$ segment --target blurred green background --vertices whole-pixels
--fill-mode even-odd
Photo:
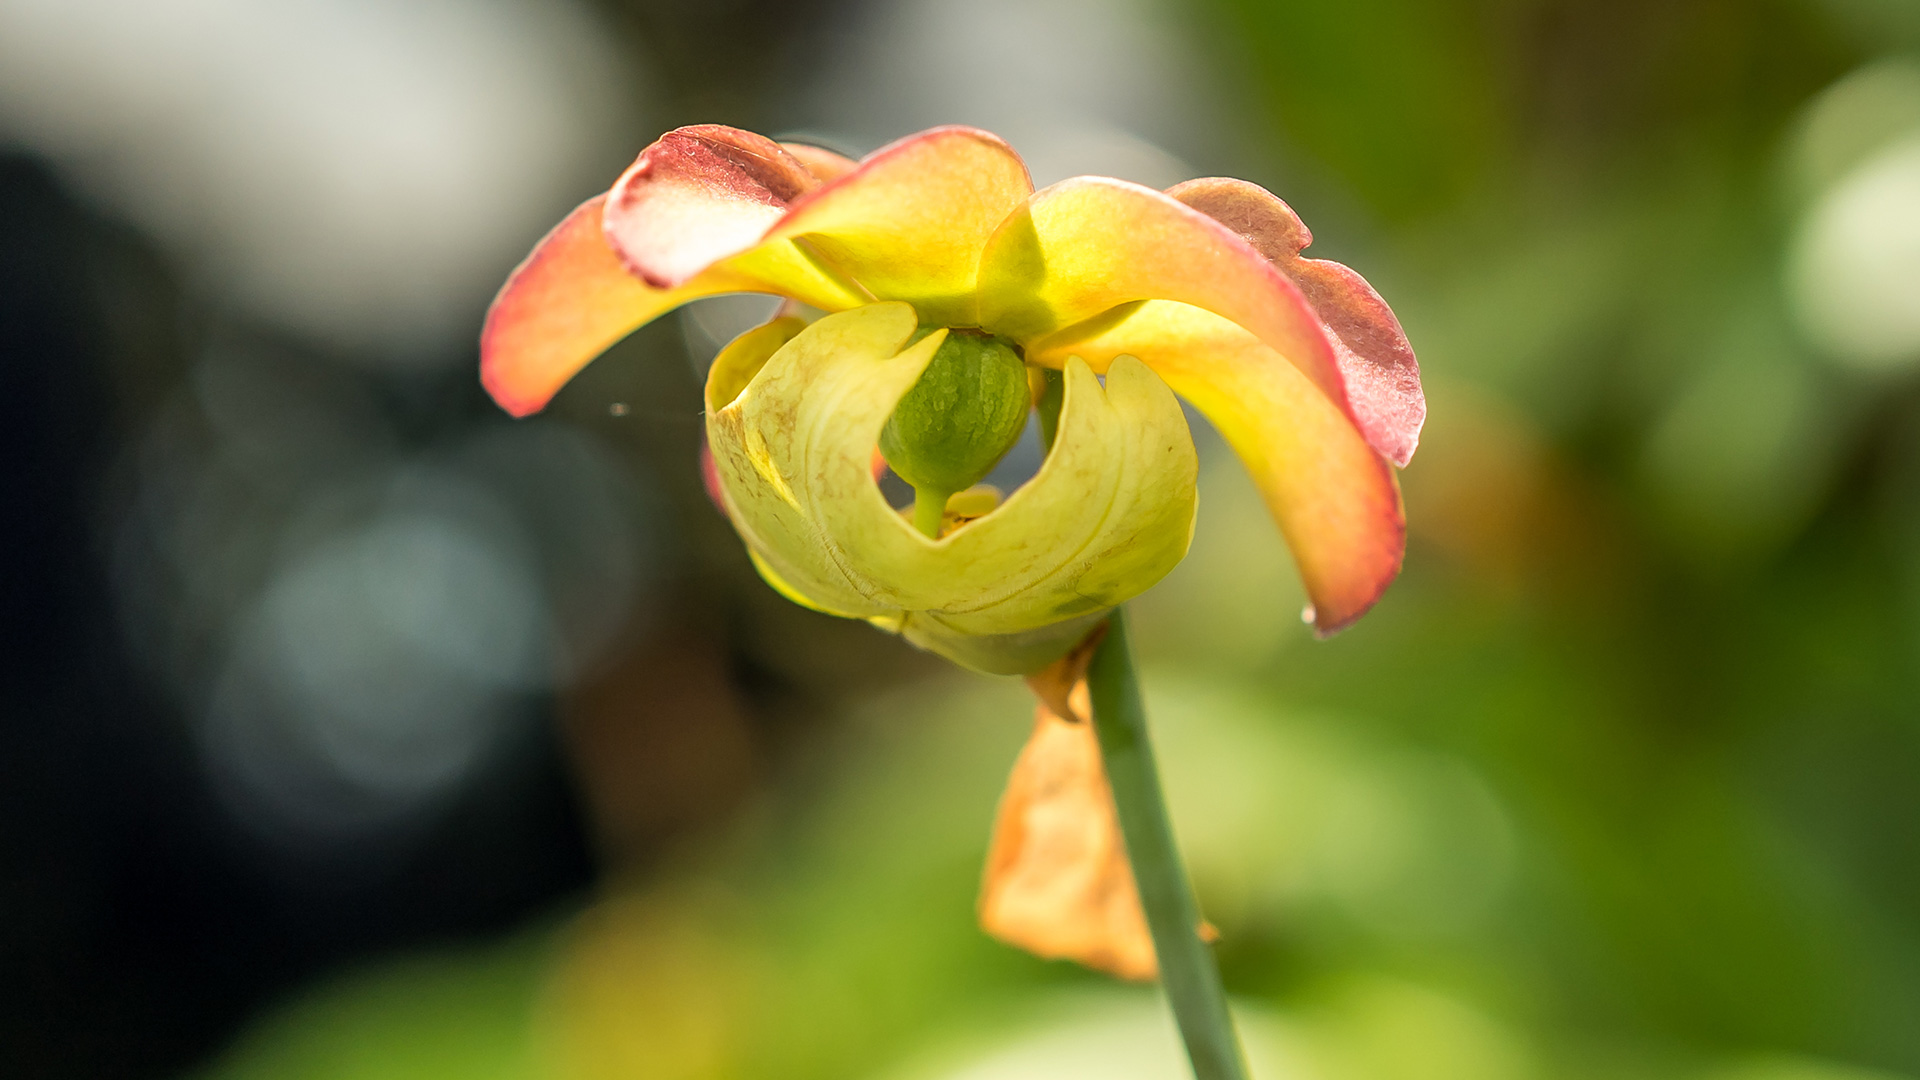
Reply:
[[[176,5],[165,33],[134,4],[1,1],[0,318],[9,418],[8,720],[0,749],[9,1075],[256,1080],[1181,1077],[1183,1068],[1155,994],[1009,951],[976,931],[971,912],[996,797],[1032,716],[1020,684],[959,673],[871,630],[792,608],[760,583],[697,479],[700,365],[764,308],[722,299],[646,328],[593,366],[538,420],[507,423],[474,386],[472,335],[489,292],[543,229],[668,126],[718,121],[864,151],[925,125],[971,121],[1007,134],[1044,182],[1088,170],[1164,185],[1193,175],[1242,175],[1281,193],[1317,233],[1311,253],[1359,268],[1394,305],[1422,362],[1432,417],[1404,484],[1411,534],[1404,575],[1366,620],[1329,642],[1311,639],[1286,551],[1231,454],[1206,430],[1193,554],[1133,609],[1175,815],[1259,1076],[1273,1080],[1880,1080],[1920,1075],[1920,12],[1910,0],[1190,0],[909,0],[558,5],[297,3]],[[332,187],[298,155],[339,136]]]

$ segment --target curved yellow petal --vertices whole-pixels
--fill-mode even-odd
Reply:
[[[905,303],[881,303],[820,319],[771,356],[736,400],[708,415],[709,440],[731,513],[742,535],[780,581],[821,608],[858,617],[895,617],[908,638],[971,666],[1004,671],[1032,670],[1068,650],[1105,610],[1143,591],[1179,562],[1192,536],[1197,463],[1184,417],[1170,389],[1141,363],[1123,360],[1110,366],[1104,388],[1084,363],[1067,363],[1065,399],[1054,449],[1036,476],[997,509],[934,542],[886,504],[869,471],[872,448],[896,402],[918,378],[945,335],[937,332],[901,352],[918,323],[915,311]]]
[[[1123,359],[1108,368],[1104,388],[1085,364],[1066,365],[1065,396],[1053,447],[1036,476],[991,514],[933,543],[909,529],[912,545],[897,544],[893,528],[860,538],[887,542],[878,563],[900,580],[924,579],[931,587],[910,595],[909,609],[928,613],[950,628],[971,633],[1003,633],[1045,626],[1115,606],[1152,586],[1183,558],[1191,540],[1196,504],[1197,458],[1183,412],[1166,384],[1143,365]],[[875,526],[858,518],[847,529]]]
[[[911,306],[885,302],[822,318],[774,353],[733,401],[707,413],[708,442],[734,524],[750,548],[786,588],[812,599],[812,606],[858,618],[895,614],[900,606],[871,597],[872,587],[824,537],[811,479],[818,473],[853,468],[889,514],[867,467],[881,424],[875,423],[861,445],[845,446],[843,435],[876,407],[888,411],[917,379],[945,334],[936,333],[902,353],[918,323]],[[825,369],[856,370],[859,376],[829,385],[815,378]],[[709,382],[710,399],[721,396]]]
[[[1356,394],[1342,366],[1338,343],[1297,286],[1246,240],[1212,218],[1160,192],[1109,178],[1079,177],[1039,191],[1000,228],[988,245],[979,276],[980,325],[1027,343],[1130,302],[1154,299],[1181,301],[1233,320],[1287,359],[1348,415],[1374,448],[1402,464],[1413,451],[1423,410],[1407,407],[1405,386],[1368,384],[1365,394]]]
[[[481,338],[481,380],[499,406],[517,417],[539,411],[573,375],[599,354],[644,323],[696,297],[753,287],[751,283],[726,274],[714,274],[669,290],[650,287],[629,273],[602,235],[601,216],[605,195],[588,200],[557,225],[510,276],[488,310]]]
[[[770,238],[799,238],[878,299],[911,302],[927,325],[970,325],[976,321],[973,294],[982,251],[993,232],[1033,191],[1024,163],[1002,139],[974,128],[942,127],[915,134],[867,156],[854,171],[796,200],[787,216],[768,234]]]
[[[1404,515],[1394,472],[1345,418],[1294,366],[1231,320],[1194,307],[1167,301],[1151,301],[1038,342],[1028,353],[1031,360],[1056,367],[1077,356],[1099,370],[1123,357],[1137,357],[1208,417],[1248,467],[1290,546],[1313,605],[1316,630],[1327,635],[1353,622],[1375,602],[1400,570],[1405,543]]]
[[[1166,195],[1209,216],[1245,240],[1298,288],[1330,335],[1356,414],[1384,418],[1382,426],[1400,433],[1404,446],[1381,450],[1403,467],[1414,452],[1426,412],[1416,357],[1399,322],[1387,304],[1361,275],[1339,262],[1300,257],[1312,241],[1311,233],[1287,203],[1258,185],[1232,178],[1201,178],[1169,187]]]
[[[783,239],[761,242],[761,233],[786,212],[787,198],[819,186],[820,181],[782,147],[738,129],[703,126],[672,131],[647,149],[610,193],[587,200],[549,233],[509,278],[489,309],[481,340],[482,384],[502,407],[517,417],[537,412],[587,363],[641,325],[693,299],[729,292],[760,292],[785,296],[828,311],[865,304],[867,297],[821,263],[812,251]]]

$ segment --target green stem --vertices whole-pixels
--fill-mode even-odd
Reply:
[[[1201,920],[1173,835],[1146,726],[1146,718],[1128,642],[1123,612],[1117,608],[1109,619],[1106,635],[1093,657],[1088,674],[1095,728],[1118,813],[1119,822],[1159,962],[1162,984],[1172,1008],[1197,1080],[1245,1080],[1248,1075],[1229,1012],[1214,956],[1199,934]]]
[[[951,493],[937,492],[923,488],[916,488],[913,510],[913,519],[915,527],[930,538],[938,540],[943,525],[945,508]]]

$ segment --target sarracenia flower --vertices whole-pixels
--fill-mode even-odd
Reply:
[[[1077,177],[1034,192],[1022,160],[1002,140],[975,128],[941,127],[900,140],[857,163],[827,151],[706,124],[674,130],[646,149],[610,190],[571,213],[513,274],[490,310],[482,341],[482,381],[497,401],[516,416],[538,411],[586,363],[637,327],[695,298],[734,292],[771,293],[827,314],[812,322],[789,315],[742,335],[720,353],[706,382],[707,436],[723,505],[768,583],[797,602],[837,615],[865,618],[966,665],[1002,673],[1034,673],[1068,652],[1113,607],[1155,583],[1186,554],[1195,510],[1195,452],[1176,394],[1205,414],[1247,465],[1295,555],[1320,633],[1332,633],[1365,613],[1400,569],[1405,529],[1394,469],[1412,456],[1425,412],[1415,358],[1391,310],[1359,275],[1339,264],[1300,257],[1311,236],[1286,204],[1260,187],[1232,179],[1197,179],[1161,192],[1106,177]],[[1038,474],[1005,500],[974,485],[1021,433],[1031,389],[1035,403],[1053,392],[1048,455]],[[873,478],[875,447],[920,496],[911,518],[889,508]]]
[[[1006,942],[1129,977],[1152,977],[1158,966],[1091,719],[1086,674],[1110,610],[1157,581],[1186,554],[1195,515],[1196,454],[1176,394],[1206,414],[1250,470],[1294,553],[1319,632],[1332,633],[1365,613],[1400,570],[1405,531],[1395,472],[1413,453],[1425,412],[1415,358],[1392,312],[1360,276],[1340,264],[1300,257],[1311,237],[1282,200],[1241,180],[1197,179],[1160,192],[1110,178],[1080,177],[1034,192],[1022,160],[1000,139],[972,128],[939,128],[896,142],[861,161],[720,126],[692,126],[662,136],[611,188],[569,215],[514,273],[490,310],[481,345],[484,385],[514,415],[536,412],[586,363],[637,327],[696,297],[743,291],[786,296],[788,313],[733,340],[714,361],[706,385],[709,484],[768,584],[807,607],[868,620],[972,668],[1027,675],[1042,705],[1002,803],[979,906],[983,927]],[[1009,497],[975,486],[1014,443],[1037,406],[1049,451],[1038,473]],[[917,492],[911,516],[892,510],[876,485],[876,454]]]

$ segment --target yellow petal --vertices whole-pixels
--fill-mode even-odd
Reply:
[[[989,245],[980,274],[980,325],[1027,343],[1130,302],[1151,299],[1175,300],[1203,308],[1237,322],[1293,364],[1352,420],[1377,450],[1402,464],[1413,451],[1424,406],[1418,403],[1418,386],[1384,380],[1353,382],[1341,363],[1340,345],[1297,286],[1248,242],[1221,223],[1163,193],[1118,180],[1083,176],[1040,191],[999,229]]]
[[[722,409],[736,399],[773,354],[806,327],[805,321],[796,317],[784,317],[744,333],[719,352],[709,370],[705,396],[709,413]],[[748,553],[757,572],[777,592],[803,607],[842,617],[858,617],[852,612],[835,610],[805,594],[788,582],[750,545]],[[718,480],[717,467],[709,449],[704,460],[713,478],[710,492],[731,520],[738,521],[738,515],[728,503],[725,485]]]
[[[596,356],[642,324],[691,299],[747,286],[720,274],[670,290],[651,288],[629,273],[602,235],[601,212],[606,196],[598,196],[581,205],[551,231],[511,275],[488,311],[481,339],[481,374],[483,385],[503,409],[519,417],[539,411],[570,378]]]
[[[1190,306],[1153,300],[1119,316],[1063,333],[1029,351],[1031,360],[1051,365],[1081,356],[1098,371],[1121,356],[1137,357],[1208,417],[1248,467],[1289,543],[1312,602],[1316,628],[1323,634],[1335,632],[1365,613],[1399,572],[1405,543],[1404,516],[1394,472],[1324,396],[1277,353],[1230,320]]]
[[[1069,959],[1123,978],[1147,981],[1157,976],[1156,956],[1131,870],[1092,725],[1086,721],[1086,684],[1080,681],[1072,694],[1080,720],[1063,720],[1043,703],[1036,710],[1036,725],[1013,770],[999,809],[978,905],[982,928],[999,940],[1046,958]]]
[[[766,561],[757,551],[749,546],[748,553],[752,565],[765,582],[782,596],[799,606],[830,615],[846,618],[862,617],[850,612],[835,610],[813,599],[787,583]],[[896,632],[896,628],[891,625],[884,627],[891,632]],[[878,616],[868,616],[872,618],[885,618]]]
[[[896,618],[908,638],[971,666],[1011,672],[1032,670],[1069,649],[1104,611],[1150,587],[1182,558],[1192,535],[1197,463],[1183,414],[1171,390],[1145,366],[1125,359],[1110,366],[1104,389],[1085,364],[1069,362],[1057,443],[1037,475],[992,512],[934,542],[887,505],[869,471],[872,449],[894,404],[916,380],[944,336],[938,332],[900,352],[917,323],[907,304],[882,303],[820,319],[772,355],[734,401],[708,415],[709,442],[730,509],[741,534],[782,581],[820,607],[854,616]]]
[[[882,514],[893,515],[873,482],[869,464],[885,416],[921,373],[945,334],[937,333],[901,352],[918,324],[911,306],[888,302],[819,319],[771,356],[739,395],[723,407],[707,412],[708,441],[737,531],[774,576],[819,607],[861,618],[898,613],[899,606],[870,595],[875,589],[825,537],[815,490],[817,474],[853,470],[843,486],[870,488]],[[880,418],[861,434],[868,418],[877,411]]]
[[[909,301],[927,325],[970,325],[976,321],[972,296],[981,255],[990,235],[1033,191],[1024,163],[1004,141],[982,130],[945,126],[916,134],[873,153],[849,174],[796,201],[790,213],[769,233],[770,238],[800,238],[878,299]]]
[[[693,299],[731,292],[760,292],[793,297],[824,310],[840,310],[865,301],[789,241],[766,242],[710,267],[674,288],[655,288],[633,275],[604,235],[603,210],[608,196],[602,195],[584,202],[548,234],[512,274],[489,308],[481,338],[481,382],[501,408],[518,417],[538,412],[577,373],[601,353],[639,327]]]
[[[1300,257],[1302,250],[1312,243],[1311,233],[1286,202],[1257,185],[1231,178],[1202,178],[1170,187],[1166,195],[1215,219],[1245,240],[1296,286],[1323,323],[1334,346],[1356,414],[1392,417],[1391,428],[1402,433],[1403,444],[1380,450],[1403,467],[1413,454],[1426,413],[1416,357],[1395,314],[1363,276],[1338,262]]]

